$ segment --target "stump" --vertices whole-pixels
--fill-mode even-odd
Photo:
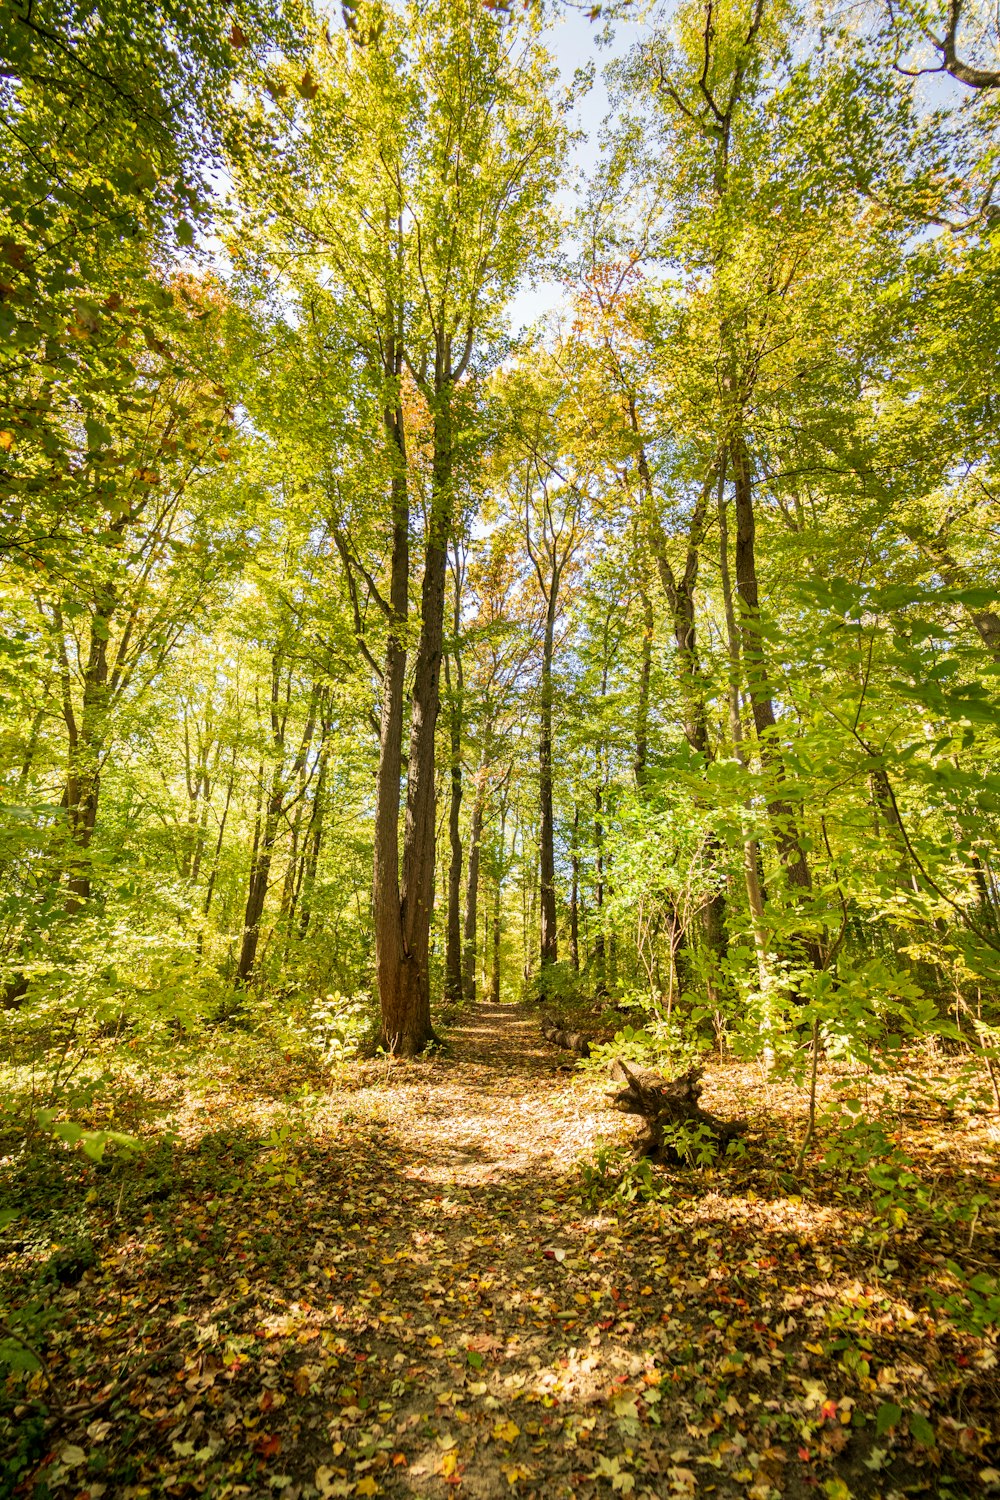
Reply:
[[[693,1069],[671,1081],[651,1070],[634,1067],[618,1059],[611,1065],[611,1078],[625,1086],[609,1096],[613,1106],[625,1113],[641,1116],[646,1122],[648,1134],[637,1142],[638,1154],[681,1163],[684,1159],[672,1145],[663,1139],[665,1130],[672,1125],[706,1126],[721,1147],[742,1134],[744,1127],[742,1122],[725,1121],[701,1108],[700,1102],[702,1070]]]
[[[571,1051],[583,1058],[588,1058],[590,1054],[590,1041],[583,1033],[566,1031],[550,1020],[544,1018],[541,1023],[541,1031],[544,1038],[555,1046]]]

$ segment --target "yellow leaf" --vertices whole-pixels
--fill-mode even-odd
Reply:
[[[448,1478],[454,1475],[458,1466],[458,1454],[454,1451],[449,1451],[443,1455],[440,1463],[439,1472],[440,1476],[444,1478]]]
[[[15,443],[14,434],[8,430],[4,430],[0,432],[0,450],[6,451],[10,451]]]
[[[373,1497],[379,1493],[379,1487],[375,1480],[370,1476],[366,1476],[355,1484],[355,1494],[363,1496]]]
[[[509,1420],[505,1422],[496,1424],[493,1430],[493,1434],[494,1439],[510,1444],[513,1443],[520,1434],[520,1429],[516,1424]]]

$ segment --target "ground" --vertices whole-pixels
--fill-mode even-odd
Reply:
[[[134,1158],[113,1152],[98,1166],[63,1146],[6,1163],[10,1199],[23,1207],[5,1233],[4,1288],[7,1327],[30,1341],[43,1366],[8,1378],[4,1493],[58,1497],[237,1496],[555,1497],[559,1496],[882,1497],[911,1494],[969,1497],[1000,1489],[995,1327],[968,1328],[960,1277],[995,1263],[995,1132],[973,1114],[942,1119],[939,1096],[902,1094],[899,1118],[934,1156],[936,1199],[919,1208],[907,1183],[881,1196],[853,1196],[859,1161],[791,1176],[803,1097],[734,1062],[710,1064],[705,1102],[720,1114],[746,1118],[745,1154],[704,1167],[634,1168],[616,1148],[636,1127],[606,1107],[607,1079],[580,1071],[541,1040],[536,1017],[516,1008],[479,1008],[450,1033],[445,1052],[428,1060],[348,1064],[322,1081],[297,1073],[294,1062],[224,1071],[198,1089],[178,1077],[169,1103],[174,1137]],[[138,1126],[155,1090],[138,1082],[118,1099],[115,1124]],[[56,1195],[60,1214],[46,1218],[31,1207]]]

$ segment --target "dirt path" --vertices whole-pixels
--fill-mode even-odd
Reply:
[[[634,1127],[606,1107],[604,1078],[565,1067],[523,1010],[481,1007],[450,1032],[446,1054],[412,1063],[379,1061],[345,1067],[335,1084],[318,1090],[296,1066],[205,1064],[177,1093],[175,1142],[164,1137],[137,1162],[92,1170],[66,1152],[39,1158],[46,1203],[60,1197],[60,1228],[5,1260],[11,1307],[41,1295],[48,1368],[12,1388],[15,1459],[0,1458],[0,1493],[78,1500],[389,1497],[551,1500],[713,1496],[717,1500],[890,1500],[905,1493],[979,1494],[996,1362],[985,1342],[939,1342],[907,1286],[886,1281],[844,1202],[801,1197],[783,1171],[773,1091],[763,1135],[749,1134],[747,1157],[715,1168],[657,1173],[654,1201],[625,1204],[586,1190],[580,1162],[593,1162],[600,1142],[630,1137]],[[940,1450],[878,1434],[871,1418],[887,1401],[912,1425],[935,1391]],[[760,1082],[731,1065],[708,1103],[724,1114],[747,1113]],[[55,1390],[71,1415],[42,1416]]]
[[[650,1288],[638,1288],[635,1264],[616,1218],[580,1212],[578,1161],[603,1138],[629,1133],[603,1106],[602,1085],[558,1070],[559,1057],[517,1007],[482,1007],[450,1034],[447,1058],[393,1068],[388,1090],[384,1074],[357,1095],[361,1118],[367,1105],[383,1138],[385,1172],[379,1175],[385,1202],[377,1249],[347,1254],[359,1282],[374,1275],[380,1290],[377,1328],[370,1326],[371,1373],[395,1372],[399,1387],[391,1417],[374,1423],[350,1408],[333,1415],[334,1446],[347,1441],[361,1460],[330,1479],[330,1494],[367,1468],[363,1452],[374,1443],[370,1472],[385,1494],[433,1496],[460,1484],[463,1496],[575,1495],[601,1484],[586,1477],[603,1465],[619,1493],[643,1492],[635,1454],[642,1427],[636,1397],[660,1379],[640,1334],[654,1310]],[[386,1382],[367,1380],[367,1390],[376,1407]],[[647,1472],[658,1468],[648,1441]],[[380,1462],[379,1444],[390,1457],[388,1466]]]

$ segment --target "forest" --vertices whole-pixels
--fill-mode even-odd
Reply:
[[[1000,358],[1000,11],[982,0],[268,0],[2,0],[0,41],[0,1495],[46,1497],[584,1497],[870,1500],[1000,1494]]]

